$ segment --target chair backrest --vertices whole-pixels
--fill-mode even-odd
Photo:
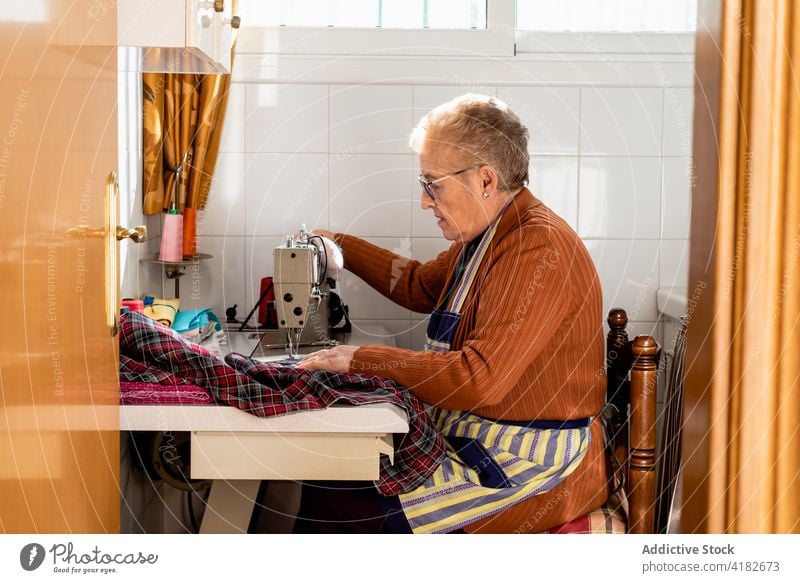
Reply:
[[[653,336],[641,335],[630,341],[626,331],[628,320],[625,310],[615,307],[608,314],[609,331],[607,341],[606,369],[608,382],[607,401],[609,405],[610,437],[616,459],[621,471],[617,479],[622,479],[629,506],[628,515],[628,533],[654,533],[656,490],[656,393],[660,348]]]

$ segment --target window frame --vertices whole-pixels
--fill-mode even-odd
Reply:
[[[514,55],[514,41],[516,0],[487,0],[486,29],[417,29],[321,27],[249,27],[243,22],[237,40],[237,54],[322,55],[374,55],[411,56],[508,57]]]
[[[649,55],[662,61],[665,56],[673,55],[679,61],[694,55],[696,34],[692,32],[677,33],[657,32],[585,32],[515,31],[516,54],[562,54],[571,56],[578,55]]]
[[[516,0],[487,0],[486,29],[412,29],[321,27],[248,27],[245,22],[239,31],[236,52],[241,55],[330,56],[383,56],[406,57],[439,56],[466,58],[537,58],[542,55],[566,55],[573,59],[602,60],[610,56],[632,56],[636,60],[665,60],[684,61],[693,59],[695,33],[645,32],[578,32],[524,31],[516,30]]]

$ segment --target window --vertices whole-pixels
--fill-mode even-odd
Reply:
[[[239,14],[242,19],[242,27],[237,42],[237,52],[241,54],[345,55],[380,56],[444,55],[451,56],[512,56],[514,51],[514,0],[271,0],[239,0]]]
[[[624,60],[626,54],[684,62],[693,59],[697,8],[697,0],[560,0],[556,3],[548,0],[516,0],[516,27],[515,42],[518,53],[557,54],[578,54],[601,60],[613,54]]]
[[[527,31],[617,32],[693,32],[696,26],[697,0],[560,0],[556,2],[549,0],[517,0],[517,29]]]
[[[590,59],[602,54],[672,55],[677,60],[689,60],[693,51],[697,0],[270,0],[240,0],[239,9],[243,28],[238,37],[237,52],[241,54],[281,54],[326,56],[408,56],[495,57],[508,58],[520,54],[585,54]]]
[[[262,0],[240,0],[239,12],[247,26],[335,27],[422,29],[486,29],[486,0],[281,0],[266,2]]]

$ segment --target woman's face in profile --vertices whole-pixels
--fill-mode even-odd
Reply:
[[[471,167],[456,149],[428,141],[420,152],[419,158],[421,178],[425,181],[438,181],[429,186],[431,195],[422,187],[421,204],[422,210],[432,210],[444,238],[451,241],[461,241],[468,242],[484,231],[490,220],[480,200],[483,191],[481,182],[479,166]],[[448,176],[457,172],[461,172],[454,176]],[[471,168],[462,172],[466,168]]]

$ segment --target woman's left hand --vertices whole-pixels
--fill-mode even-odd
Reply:
[[[340,345],[332,348],[318,351],[306,356],[297,364],[297,368],[308,370],[322,370],[336,372],[349,372],[349,368],[354,354],[358,347],[349,345]]]

